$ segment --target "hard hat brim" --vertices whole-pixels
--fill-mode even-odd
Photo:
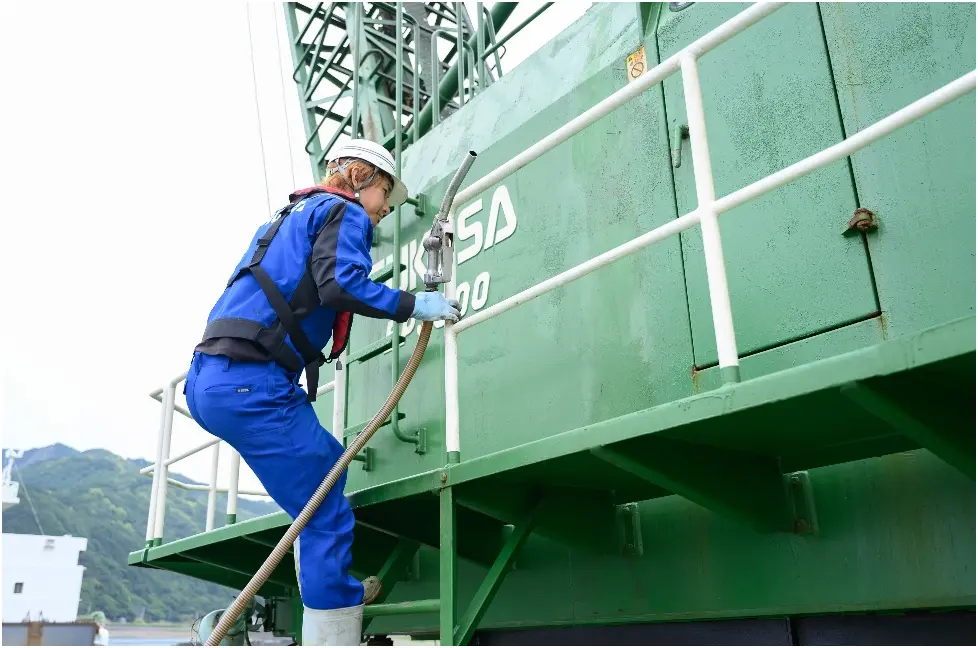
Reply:
[[[392,209],[404,203],[408,197],[408,192],[406,187],[400,179],[392,175],[393,184],[388,199],[388,203]]]

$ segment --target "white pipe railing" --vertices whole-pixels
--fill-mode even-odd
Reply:
[[[237,507],[239,491],[239,477],[241,458],[240,454],[236,449],[232,448],[231,453],[231,470],[229,484],[226,513],[226,522],[229,524],[235,524],[237,517]]]
[[[220,442],[220,438],[214,438],[176,456],[168,459],[164,461],[164,465],[168,467],[169,466],[212,446],[216,445]],[[152,464],[143,468],[138,472],[141,474],[152,474],[155,469],[155,464]]]
[[[333,385],[333,400],[332,431],[334,436],[341,445],[344,445],[344,434],[346,426],[346,416],[345,412],[347,387],[346,379],[347,373],[347,353],[345,350],[334,364],[334,381],[328,384]]]
[[[187,483],[168,477],[168,483],[173,486],[177,487],[184,490],[195,491],[205,491],[209,492],[212,488],[212,485]],[[268,492],[257,490],[239,489],[238,493],[243,495],[268,497]],[[218,493],[229,493],[229,488],[218,487],[213,489]]]
[[[148,543],[161,544],[165,514],[165,504],[167,484],[167,466],[163,464],[169,456],[177,385],[186,378],[186,372],[170,381],[162,390],[164,397],[161,418],[161,427],[157,447],[157,453],[151,492],[150,508],[147,523],[146,539]]]
[[[218,491],[217,478],[220,454],[220,443],[213,443],[213,448],[211,460],[211,464],[210,479],[208,487],[208,495],[205,525],[205,531],[211,531],[214,527],[214,522]]]
[[[913,121],[975,89],[977,74],[973,71],[835,145],[718,200],[715,194],[697,63],[699,57],[775,11],[786,3],[757,3],[645,73],[637,79],[459,192],[451,208],[450,218],[454,218],[456,209],[590,125],[677,71],[681,71],[689,128],[697,196],[697,209],[525,290],[445,328],[446,449],[449,463],[460,461],[460,428],[458,366],[458,335],[464,331],[699,223],[702,229],[711,307],[721,372],[726,382],[738,382],[739,362],[718,222],[718,215],[847,156]],[[454,297],[457,268],[445,290],[447,297]]]

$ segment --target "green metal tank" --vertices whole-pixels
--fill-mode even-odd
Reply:
[[[727,212],[719,218],[740,377],[720,367],[701,228],[690,228],[458,334],[459,463],[446,455],[444,330],[437,330],[392,423],[380,429],[349,472],[347,492],[357,514],[354,569],[384,576],[384,605],[368,609],[367,635],[409,634],[450,643],[894,643],[950,643],[975,641],[975,95],[971,91],[870,145]],[[846,139],[975,69],[975,4],[797,3],[781,8],[699,58],[698,65],[716,196],[721,198]],[[466,318],[698,208],[684,79],[678,71],[471,199],[456,211],[457,294]],[[422,241],[451,175],[468,149],[479,153],[466,183],[484,176],[749,7],[735,3],[595,3],[582,17],[514,69],[477,87],[419,138],[410,124],[401,132],[403,178],[417,200],[378,226],[374,244],[375,277],[395,282],[405,289],[422,291]],[[130,564],[169,569],[240,589],[291,520],[282,512],[134,552]],[[398,327],[404,342],[392,353],[393,323],[357,318],[346,368],[345,437],[352,438],[379,408],[418,337],[414,321]],[[284,635],[301,633],[300,604],[291,562],[261,592],[271,601],[266,626]],[[292,5],[297,70],[310,62]],[[321,396],[315,406],[325,426],[333,430],[333,399]],[[306,118],[313,164],[319,165],[316,119]],[[394,126],[376,137],[393,146]]]

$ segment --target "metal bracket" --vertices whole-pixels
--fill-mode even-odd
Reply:
[[[818,524],[811,482],[807,470],[787,475],[787,482],[794,520],[794,533],[805,535],[818,535]]]
[[[427,450],[427,429],[422,427],[417,429],[417,438],[415,452],[420,455],[421,454],[425,454]]]
[[[844,236],[854,236],[863,233],[877,230],[879,226],[879,221],[873,211],[865,208],[857,208],[852,217],[848,222],[846,228],[843,233]]]
[[[364,471],[371,471],[375,465],[375,450],[369,447],[363,449],[363,451],[354,457],[353,460],[362,462],[362,467]]]
[[[618,526],[621,555],[628,557],[640,557],[644,554],[639,509],[637,502],[617,506],[616,514]]]
[[[427,199],[426,195],[422,193],[418,193],[414,198],[413,204],[414,206],[415,215],[423,219],[426,216],[427,204]]]

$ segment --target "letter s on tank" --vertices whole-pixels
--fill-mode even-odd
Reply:
[[[457,264],[461,264],[473,258],[483,251],[499,243],[513,235],[517,228],[518,221],[508,189],[505,185],[499,185],[493,193],[484,236],[482,222],[473,219],[482,213],[483,202],[481,198],[465,206],[457,213],[456,228],[458,242]],[[471,239],[472,243],[465,247],[463,243]]]

